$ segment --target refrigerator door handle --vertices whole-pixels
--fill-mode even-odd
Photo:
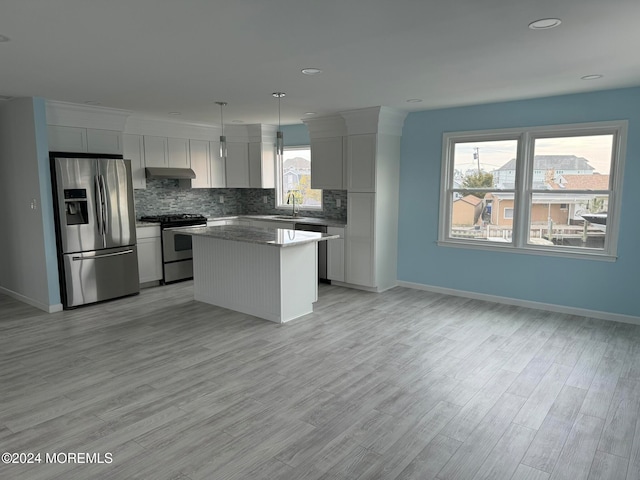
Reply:
[[[102,197],[101,186],[99,181],[99,177],[97,174],[94,178],[94,191],[95,211],[98,231],[102,237],[103,235],[103,217],[104,219],[103,212]]]
[[[107,192],[104,177],[101,173],[99,176],[100,177],[101,193],[102,198],[103,226],[103,234],[107,234],[109,231],[109,220],[107,198]]]
[[[73,261],[77,261],[94,260],[109,257],[124,255],[133,253],[133,250],[129,250],[113,253],[85,257],[77,256],[73,256],[72,259]]]

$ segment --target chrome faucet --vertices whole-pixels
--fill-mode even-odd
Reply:
[[[298,212],[296,209],[295,197],[295,193],[299,191],[297,190],[289,190],[287,193],[287,204],[292,204],[292,216],[295,217],[297,216]]]

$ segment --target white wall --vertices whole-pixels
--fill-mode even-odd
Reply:
[[[0,104],[0,291],[46,311],[55,311],[61,309],[56,256],[50,176],[48,165],[48,149],[44,100],[36,98],[17,98]]]

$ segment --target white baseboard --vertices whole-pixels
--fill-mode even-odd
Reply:
[[[331,285],[339,286],[349,288],[375,293],[381,293],[396,287],[398,285],[397,283],[383,288],[375,287],[371,287],[353,284],[334,280],[331,280]]]
[[[17,300],[49,313],[53,313],[58,312],[63,310],[63,307],[61,303],[52,305],[49,305],[30,298],[18,293],[8,289],[4,287],[0,287],[0,292]]]
[[[601,311],[545,303],[479,293],[416,283],[403,281],[399,281],[398,285],[404,287],[455,296],[481,300],[535,309],[586,317],[631,324],[640,325],[640,317]]]

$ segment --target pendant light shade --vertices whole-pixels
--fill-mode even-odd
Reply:
[[[221,127],[220,144],[220,157],[226,161],[227,155],[227,146],[226,137],[224,133],[223,107],[227,105],[227,102],[214,102],[220,106]]]
[[[284,146],[283,133],[281,129],[281,98],[285,96],[285,92],[274,92],[271,96],[278,98],[278,129],[276,139],[276,151],[278,155],[282,156],[283,154]]]

